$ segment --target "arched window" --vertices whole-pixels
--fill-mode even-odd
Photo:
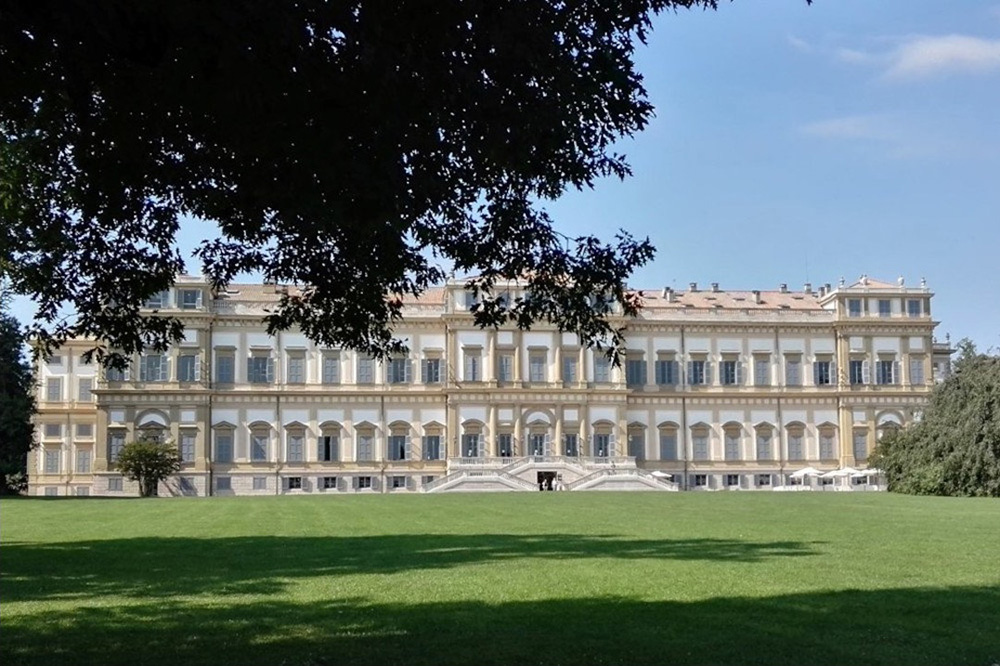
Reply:
[[[461,441],[461,450],[460,455],[465,457],[476,458],[485,456],[485,449],[483,437],[483,424],[478,421],[467,421],[461,425],[463,430]]]
[[[661,423],[658,429],[659,433],[659,456],[660,460],[669,461],[674,461],[678,460],[678,425],[674,422]]]
[[[831,423],[823,423],[818,427],[819,439],[819,457],[823,460],[833,460],[837,458],[837,448],[836,443],[837,435],[836,426]]]
[[[355,460],[360,461],[371,461],[375,460],[375,426],[369,423],[366,422],[356,425],[356,453]]]
[[[410,427],[408,423],[398,421],[389,425],[389,434],[387,438],[387,452],[386,459],[393,461],[411,460]]]
[[[249,425],[250,431],[249,435],[250,449],[250,462],[267,462],[269,459],[269,455],[271,428],[269,424],[262,422],[256,422]]]
[[[598,421],[593,424],[593,432],[591,444],[591,452],[594,457],[605,458],[615,455],[614,450],[615,445],[613,431],[613,424],[608,421]]]
[[[421,452],[423,460],[440,460],[444,458],[443,441],[444,427],[439,423],[434,422],[423,425],[423,436],[421,442]]]
[[[787,441],[787,448],[788,460],[793,461],[800,461],[805,459],[805,429],[803,423],[794,422],[786,425]]]
[[[305,443],[306,437],[305,426],[300,423],[294,423],[286,426],[286,461],[291,462],[305,462]]]
[[[548,423],[541,420],[535,420],[528,425],[527,440],[527,455],[534,456],[546,456],[551,455],[551,444],[550,427]]]
[[[741,451],[742,427],[739,423],[730,422],[723,425],[724,445],[724,452],[725,460],[730,461],[736,461],[742,459]]]
[[[855,428],[853,431],[853,454],[856,461],[866,460],[868,456],[868,428]]]
[[[627,433],[628,455],[635,458],[638,462],[646,459],[646,427],[638,423],[629,424]]]
[[[756,459],[759,461],[767,461],[774,460],[773,441],[773,427],[769,424],[761,424],[755,427],[756,441]]]
[[[696,461],[706,461],[710,459],[710,429],[708,425],[704,423],[697,423],[691,427],[692,459]]]
[[[321,462],[334,462],[340,460],[341,424],[334,422],[326,422],[320,425],[320,436],[318,440],[317,451],[317,460]]]
[[[216,463],[232,463],[234,459],[234,440],[235,428],[232,424],[225,423],[216,425],[213,429],[213,458]]]

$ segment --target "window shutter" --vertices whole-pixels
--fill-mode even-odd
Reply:
[[[380,486],[380,481],[379,477],[373,476],[371,479],[371,486],[372,490],[377,491],[379,490]]]
[[[705,382],[704,380],[705,385],[713,385],[712,372],[712,363],[709,361],[705,361],[704,368]]]
[[[870,364],[868,360],[864,360],[862,363],[862,384],[870,384],[872,379],[871,376],[871,371]]]
[[[407,460],[412,460],[412,444],[411,439],[408,435],[405,442],[405,446],[404,459]]]
[[[427,359],[422,359],[420,363],[421,363],[421,383],[428,383],[429,371],[429,365]]]
[[[201,358],[199,354],[194,357],[194,381],[201,381]]]
[[[744,382],[744,364],[741,360],[736,363],[736,384],[741,386]]]
[[[266,382],[270,384],[274,382],[275,366],[274,358],[270,356],[267,360],[266,369]]]
[[[608,457],[612,457],[617,455],[616,444],[616,438],[614,434],[611,434],[609,437],[608,451],[607,453]]]
[[[415,490],[415,479],[411,476],[407,476],[405,482],[407,490]]]
[[[687,361],[687,382],[690,386],[694,384],[694,361]]]
[[[172,360],[170,357],[161,357],[160,370],[160,375],[159,377],[160,381],[166,382],[170,380],[170,371]]]
[[[357,490],[359,486],[359,477],[355,476],[356,477],[352,477],[352,489]]]
[[[893,375],[891,379],[891,384],[901,384],[901,380],[900,361],[894,361],[892,365],[893,371]]]
[[[413,379],[413,361],[410,359],[406,359],[404,362],[404,381],[407,383],[412,383]]]
[[[820,383],[820,365],[818,361],[813,363],[813,384],[818,386]]]
[[[123,372],[123,381],[127,381],[126,382],[130,381],[131,375],[131,364],[130,364],[128,365],[127,365]]]
[[[543,455],[548,456],[552,455],[551,448],[551,434],[546,434],[544,438],[543,451]]]

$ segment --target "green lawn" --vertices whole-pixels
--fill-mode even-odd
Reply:
[[[1,664],[304,664],[966,664],[989,666],[1000,662],[1000,501],[838,493],[528,493],[516,494],[119,500],[83,499],[17,499],[0,501],[0,660]]]

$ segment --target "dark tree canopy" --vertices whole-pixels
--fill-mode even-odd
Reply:
[[[140,497],[150,497],[156,494],[158,484],[180,469],[181,459],[177,448],[170,443],[141,439],[124,445],[119,454],[115,468],[129,479],[139,482]]]
[[[34,379],[30,366],[25,362],[24,353],[25,340],[21,326],[7,311],[7,298],[0,285],[0,493],[16,491],[15,476],[25,480],[27,454],[34,445],[34,429],[31,419],[35,411]]]
[[[590,342],[605,340],[620,348],[622,332],[605,317],[615,306],[632,315],[639,302],[624,286],[630,272],[652,258],[652,245],[620,231],[610,243],[592,237],[566,238],[556,231],[540,203],[608,175],[625,177],[630,168],[612,145],[644,128],[653,111],[633,62],[633,46],[644,39],[653,13],[684,7],[714,8],[717,0],[415,0],[172,2],[53,0],[0,0],[0,211],[3,227],[0,261],[16,292],[34,297],[41,309],[31,333],[44,345],[83,335],[106,341],[97,356],[113,348],[129,354],[146,347],[162,348],[181,334],[178,320],[138,314],[145,299],[170,285],[184,266],[174,239],[182,216],[217,222],[223,237],[203,244],[197,254],[214,285],[221,288],[241,272],[261,272],[267,281],[309,285],[302,295],[288,295],[267,321],[272,331],[297,326],[317,343],[383,354],[399,347],[391,332],[404,296],[444,281],[446,267],[476,276],[471,289],[483,292],[525,275],[529,288],[524,297],[501,303],[484,297],[475,314],[480,326],[548,320]]]
[[[869,463],[885,471],[890,491],[914,494],[980,496],[1000,497],[1000,356],[978,353],[972,343],[966,340],[959,345],[961,355],[955,366],[955,374],[935,388],[921,422],[893,434],[886,434]]]

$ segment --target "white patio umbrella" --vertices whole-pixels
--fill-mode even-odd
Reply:
[[[819,476],[823,473],[819,470],[808,465],[807,467],[797,470],[789,475],[792,478],[803,478],[807,476]]]
[[[659,478],[673,478],[673,475],[659,470],[656,470],[651,472],[652,475]]]
[[[839,469],[830,471],[822,474],[822,478],[842,478],[854,475],[859,471],[851,466]]]

